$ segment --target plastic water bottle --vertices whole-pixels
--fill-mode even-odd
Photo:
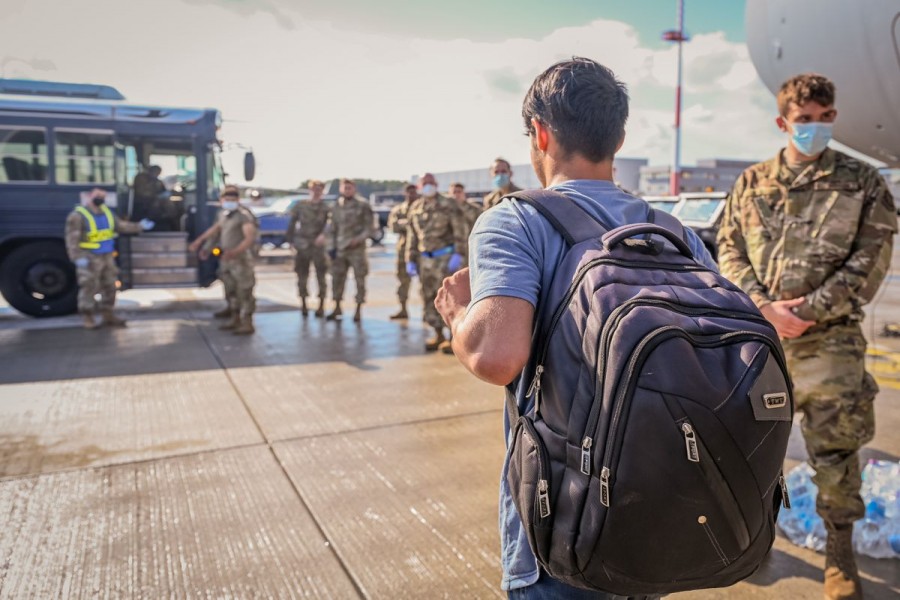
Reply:
[[[866,516],[855,523],[854,532],[854,547],[857,553],[879,558],[900,558],[900,462],[876,461],[870,460],[863,471],[863,482],[861,495],[866,506]],[[804,463],[791,470],[786,479],[791,497],[792,509],[781,509],[778,520],[778,526],[793,543],[820,552],[824,551],[827,536],[823,522],[815,510],[817,489],[811,478],[814,472],[810,466]]]
[[[854,545],[856,552],[877,558],[900,558],[900,463],[870,460],[863,471],[863,481],[861,494],[866,505],[866,516],[856,523],[854,531]]]

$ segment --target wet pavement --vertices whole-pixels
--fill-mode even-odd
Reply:
[[[0,598],[359,598],[500,598],[497,481],[503,454],[501,411],[503,391],[470,377],[451,355],[425,355],[420,301],[407,323],[388,320],[395,307],[392,251],[371,248],[370,299],[361,325],[300,318],[294,277],[287,264],[274,259],[258,267],[259,312],[254,336],[238,337],[219,330],[209,313],[221,307],[221,288],[131,290],[119,295],[120,312],[131,321],[125,330],[83,331],[76,317],[33,320],[0,305],[0,514],[6,515],[0,535]],[[883,387],[877,403],[878,433],[863,457],[897,460],[900,450],[900,339],[878,335],[885,323],[900,322],[900,276],[884,290],[866,327],[874,346],[870,364]],[[756,575],[732,588],[679,594],[677,598],[820,598],[823,556],[795,547],[780,536],[767,562]],[[900,561],[861,558],[866,598],[895,598],[900,592]],[[788,455],[789,467],[804,458],[802,441],[796,429]]]

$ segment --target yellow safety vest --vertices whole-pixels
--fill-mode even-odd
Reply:
[[[87,241],[83,241],[79,243],[79,247],[86,249],[96,249],[100,248],[102,242],[116,238],[114,217],[113,214],[105,204],[100,206],[107,219],[108,225],[106,229],[98,230],[96,221],[93,214],[88,210],[82,206],[76,206],[75,211],[82,215],[87,221],[89,229],[87,236]]]

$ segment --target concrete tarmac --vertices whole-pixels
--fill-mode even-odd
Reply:
[[[497,485],[503,454],[501,389],[477,381],[451,356],[423,353],[425,331],[417,292],[409,322],[389,321],[395,305],[394,254],[389,248],[370,248],[369,298],[359,327],[348,318],[338,324],[299,315],[293,271],[276,256],[258,267],[256,335],[241,338],[219,330],[210,313],[222,307],[221,288],[130,290],[119,295],[118,310],[130,320],[127,329],[84,331],[77,317],[34,320],[0,304],[0,514],[5,516],[0,536],[0,598],[501,598],[497,522]],[[871,366],[883,388],[877,403],[878,433],[863,457],[898,460],[900,448],[900,339],[880,336],[883,324],[900,321],[900,278],[891,278],[866,326],[873,346]],[[677,594],[676,598],[820,598],[824,556],[796,547],[781,536],[760,572],[732,588]],[[866,598],[896,598],[900,592],[900,561],[860,558]],[[797,427],[788,453],[788,468],[805,458]]]

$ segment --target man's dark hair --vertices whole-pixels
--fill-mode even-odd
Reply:
[[[507,169],[512,170],[511,163],[510,165],[509,161],[501,157],[496,157],[492,163],[493,166],[497,163],[502,163],[506,165]]]
[[[577,153],[594,163],[612,159],[625,133],[624,128],[628,115],[628,96],[626,86],[616,78],[611,70],[590,59],[578,57],[552,65],[536,78],[524,99],[522,109],[526,135],[530,135],[535,132],[530,120],[535,119],[552,131],[565,154]]]
[[[824,76],[813,73],[807,73],[792,77],[783,83],[777,95],[777,101],[779,112],[782,117],[786,116],[790,109],[790,104],[794,103],[801,106],[811,101],[815,102],[824,107],[832,106],[835,102],[835,86],[829,79]]]

